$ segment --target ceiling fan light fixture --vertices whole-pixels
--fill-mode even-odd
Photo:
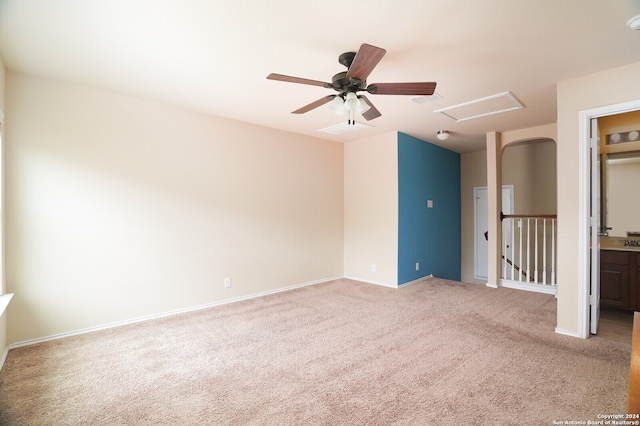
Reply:
[[[640,14],[630,18],[627,22],[627,24],[631,29],[636,30],[640,30]]]
[[[444,141],[448,139],[450,135],[448,130],[439,130],[437,133],[437,139]]]
[[[353,92],[349,92],[346,96],[344,103],[345,108],[349,111],[354,111],[358,109],[359,105],[359,101],[356,94]]]
[[[369,110],[371,108],[370,105],[361,98],[358,98],[358,107],[357,109],[359,114],[363,114]]]
[[[336,95],[333,100],[329,102],[329,108],[335,113],[339,115],[346,115],[348,111],[345,109],[345,105],[343,100],[341,96],[337,95]]]

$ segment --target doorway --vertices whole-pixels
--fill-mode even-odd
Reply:
[[[579,152],[580,156],[579,169],[580,180],[579,201],[580,205],[579,226],[582,231],[579,237],[579,272],[578,309],[579,333],[578,337],[587,338],[592,330],[597,330],[597,325],[599,314],[599,268],[595,259],[599,259],[599,247],[598,222],[600,218],[600,208],[597,202],[592,204],[593,198],[599,196],[600,177],[598,173],[592,174],[593,162],[592,151],[593,141],[591,135],[598,118],[640,110],[640,100],[636,100],[619,104],[580,111],[579,116]],[[597,250],[590,250],[593,246]]]
[[[488,229],[488,199],[487,186],[482,187],[474,187],[474,273],[475,279],[487,281],[488,277],[488,239],[485,233]],[[502,212],[506,214],[512,214],[514,211],[514,185],[503,185],[502,190]],[[510,235],[506,235],[507,241],[510,241]]]

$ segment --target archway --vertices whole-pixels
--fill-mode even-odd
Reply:
[[[501,159],[501,179],[503,187],[513,187],[512,201],[514,206],[511,211],[505,210],[503,203],[501,252],[501,265],[500,284],[504,286],[552,294],[556,294],[556,284],[557,202],[557,158],[555,141],[550,138],[538,138],[508,143],[503,148]]]
[[[487,171],[489,235],[497,236],[489,240],[489,275],[486,286],[497,287],[500,283],[500,272],[502,264],[501,254],[502,230],[501,212],[502,202],[502,157],[504,148],[511,144],[540,140],[557,140],[557,125],[553,123],[547,125],[505,132],[504,133],[494,132],[487,133]]]

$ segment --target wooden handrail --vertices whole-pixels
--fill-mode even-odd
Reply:
[[[516,219],[534,218],[547,219],[556,219],[558,215],[554,214],[524,214],[520,215],[512,214],[505,215],[502,211],[500,214],[500,218],[501,222],[505,219],[513,218]]]
[[[521,274],[526,278],[528,278],[530,282],[534,282],[534,281],[533,277],[527,277],[527,273],[521,269],[519,265],[515,264],[509,259],[502,255],[502,259],[506,260],[507,263],[513,267]]]

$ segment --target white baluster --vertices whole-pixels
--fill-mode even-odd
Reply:
[[[515,258],[514,254],[515,242],[515,219],[514,217],[511,221],[511,263],[512,261],[511,268],[511,280],[513,281],[515,278],[514,274],[515,272],[514,262]]]
[[[502,225],[503,229],[502,231],[503,249],[502,251],[503,255],[503,273],[502,275],[503,279],[507,279],[507,260],[506,262],[507,256],[506,258],[507,250],[506,231],[508,219],[507,221],[503,221]]]
[[[534,282],[538,284],[538,220],[536,217],[535,222],[535,232],[534,239],[535,237],[534,250],[535,263],[534,266]]]
[[[519,235],[519,262],[518,264],[520,269],[518,274],[520,283],[522,280],[522,273],[523,269],[522,256],[522,219],[518,219]]]
[[[530,220],[531,219],[527,218],[527,236],[526,240],[527,244],[527,264],[526,273],[527,281],[530,281],[530,246]]]
[[[547,275],[546,270],[547,259],[546,248],[546,242],[547,238],[546,233],[546,219],[543,219],[543,271],[542,284],[546,285],[546,279]]]
[[[556,285],[555,278],[555,219],[552,219],[552,249],[551,260],[552,264],[551,269],[551,285],[554,286]]]

